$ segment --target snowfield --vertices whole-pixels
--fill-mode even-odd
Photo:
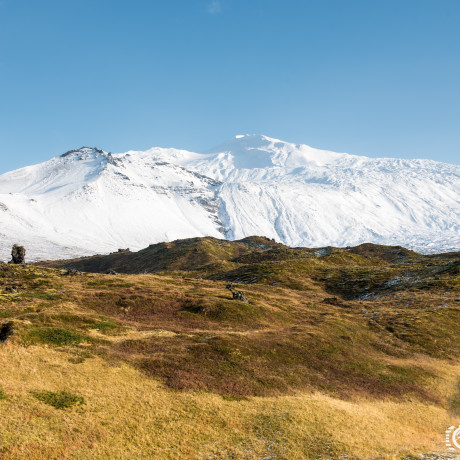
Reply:
[[[421,252],[438,252],[460,249],[460,167],[429,160],[376,159],[315,149],[308,146],[289,143],[259,135],[241,135],[203,154],[168,148],[153,148],[143,152],[132,151],[118,154],[109,154],[99,149],[86,147],[68,152],[49,161],[0,175],[0,259],[9,260],[12,243],[26,246],[28,260],[63,258],[115,251],[119,248],[140,249],[157,242],[197,236],[238,239],[251,235],[263,235],[291,246],[347,246],[367,242],[402,245]]]

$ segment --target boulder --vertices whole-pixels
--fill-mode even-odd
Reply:
[[[10,263],[15,264],[24,264],[25,262],[25,257],[26,251],[24,247],[16,244],[14,246],[13,244],[11,255],[12,255],[12,259]]]
[[[14,332],[13,324],[11,322],[7,321],[2,325],[2,326],[0,330],[0,343],[5,342]]]

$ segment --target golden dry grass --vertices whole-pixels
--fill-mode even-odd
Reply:
[[[86,274],[66,277],[62,271],[35,267],[0,266],[0,317],[14,321],[15,335],[0,347],[0,459],[258,459],[413,458],[431,452],[444,453],[444,429],[460,422],[460,366],[456,360],[459,350],[460,314],[457,266],[441,258],[425,268],[415,261],[415,270],[431,270],[428,279],[415,288],[406,280],[388,290],[383,262],[357,259],[356,266],[345,267],[356,256],[333,254],[343,267],[309,277],[304,263],[273,264],[287,282],[273,286],[264,282],[241,286],[251,303],[232,301],[223,281],[176,276]],[[59,410],[36,398],[37,392],[62,392],[84,398],[84,404]],[[375,297],[363,301],[352,295],[355,290],[377,289]],[[278,257],[278,252],[249,255],[251,259]],[[14,294],[5,288],[16,285]],[[259,269],[252,265],[251,276]]]
[[[460,419],[441,407],[410,399],[404,401],[364,399],[345,401],[317,393],[233,401],[210,393],[182,393],[169,390],[125,364],[113,366],[96,357],[79,364],[70,364],[66,354],[46,347],[23,348],[9,343],[1,348],[0,363],[2,371],[0,382],[8,398],[0,402],[2,421],[0,425],[1,459],[182,459],[229,458],[262,459],[338,458],[346,454],[351,458],[396,458],[435,451],[443,452],[443,432],[450,425],[460,423]],[[66,410],[57,410],[38,401],[29,393],[34,390],[69,391],[85,397],[85,405]],[[440,373],[443,391],[454,392],[459,367],[440,366],[433,361],[431,365]]]

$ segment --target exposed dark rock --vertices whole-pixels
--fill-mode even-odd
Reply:
[[[24,247],[16,244],[14,246],[13,244],[11,255],[12,255],[12,259],[10,263],[15,264],[24,264],[25,262],[25,257],[26,251]]]
[[[14,332],[13,324],[11,322],[7,321],[2,325],[2,326],[0,330],[0,342],[2,343],[6,341]]]
[[[232,284],[227,284],[226,289],[228,289],[231,293],[232,291],[233,298],[234,300],[238,300],[243,302],[245,303],[249,303],[248,299],[247,298],[243,292],[235,289],[233,288]]]
[[[82,275],[82,272],[75,269],[69,269],[62,275],[65,276],[71,276]]]

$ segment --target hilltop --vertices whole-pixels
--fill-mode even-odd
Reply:
[[[118,272],[128,274],[154,273],[159,275],[206,279],[248,284],[262,284],[300,290],[311,289],[311,281],[324,282],[324,290],[351,298],[378,296],[381,292],[386,293],[408,288],[424,288],[433,284],[436,278],[446,270],[453,275],[458,274],[459,252],[441,254],[423,255],[399,246],[386,246],[367,243],[353,247],[341,248],[327,247],[319,248],[289,247],[264,237],[253,236],[235,241],[226,241],[209,237],[187,239],[155,244],[136,252],[121,249],[115,253],[75,259],[61,260],[38,263],[44,266],[77,270],[96,273]]]

